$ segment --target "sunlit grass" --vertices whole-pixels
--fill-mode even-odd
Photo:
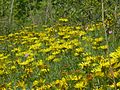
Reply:
[[[115,87],[120,88],[120,74],[119,76],[120,70],[119,71],[120,65],[120,61],[119,63],[120,57],[120,46],[116,44],[117,47],[112,47],[112,34],[108,34],[109,42],[109,47],[106,44],[104,35],[104,31],[101,23],[97,23],[99,24],[89,25],[87,27],[85,31],[81,26],[72,26],[60,24],[49,27],[45,27],[44,31],[36,32],[35,31],[33,27],[34,26],[27,27],[13,34],[12,33],[6,36],[0,36],[0,43],[1,41],[0,48],[0,89],[4,90],[9,89],[22,90],[26,89],[41,90],[73,90],[77,89],[84,90],[82,89],[89,90],[87,89],[97,90],[101,90],[114,89]],[[68,22],[68,19],[60,19],[60,22],[64,23]],[[108,47],[110,50],[109,58],[106,54]],[[115,79],[116,83],[113,83],[113,79]],[[110,68],[110,67],[112,67],[112,72]],[[116,48],[116,50],[113,49]]]

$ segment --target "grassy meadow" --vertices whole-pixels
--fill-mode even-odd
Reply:
[[[69,20],[65,18],[61,18],[55,25],[49,26],[44,26],[40,28],[36,25],[29,25],[14,33],[11,33],[7,35],[1,35],[0,38],[0,90],[119,90],[120,86],[120,40],[115,38],[116,37],[113,30],[105,32],[104,28],[101,22],[93,24],[89,24],[84,27],[81,25],[69,25]]]

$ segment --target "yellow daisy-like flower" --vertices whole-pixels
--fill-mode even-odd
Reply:
[[[4,74],[4,70],[0,70],[0,75],[3,75]]]
[[[39,85],[37,84],[40,83],[36,80],[33,82],[33,86]]]
[[[99,42],[103,41],[104,38],[102,37],[98,37],[100,38],[95,38],[96,43],[97,42]]]
[[[119,83],[118,81],[117,86],[120,87],[120,82]]]
[[[48,59],[49,61],[54,59],[56,56],[55,55],[51,55],[47,57],[47,61]]]
[[[104,50],[108,49],[108,45],[103,45],[99,47],[99,49],[103,49]]]
[[[85,87],[85,85],[83,81],[80,82],[75,84],[77,85],[73,86],[76,88],[80,88],[78,89],[82,90],[83,87]]]
[[[23,65],[23,66],[27,65],[34,60],[34,58],[30,58],[32,59],[29,59],[23,62],[18,62],[19,65]]]
[[[75,27],[77,30],[82,29],[80,28],[82,27],[79,26]]]
[[[77,53],[82,52],[84,51],[84,49],[80,47],[81,48],[76,48],[76,52],[79,52]]]
[[[68,22],[68,19],[66,18],[60,18],[59,21],[66,22]]]

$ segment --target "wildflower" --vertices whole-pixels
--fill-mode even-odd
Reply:
[[[103,45],[99,47],[99,49],[103,49],[104,50],[108,49],[108,45]]]
[[[19,63],[19,65],[25,65],[29,64],[29,63],[28,59],[27,61]]]
[[[11,33],[11,34],[8,35],[8,37],[13,37],[15,35]]]
[[[41,60],[39,60],[37,64],[37,66],[39,66],[43,65],[43,61]]]
[[[101,72],[101,70],[102,66],[99,66],[95,68],[90,72]]]
[[[88,29],[90,30],[88,31],[94,31],[95,30],[94,27],[92,27]]]
[[[19,62],[18,60],[18,64],[20,65],[24,65],[22,66],[27,65],[34,60],[34,58],[30,58],[32,59],[29,59],[23,62]]]
[[[117,86],[120,87],[120,82],[119,83],[118,81]]]
[[[80,53],[84,51],[84,49],[80,47],[81,48],[76,48],[76,52]]]
[[[57,62],[61,61],[60,60],[59,58],[56,58],[52,61]]]
[[[63,37],[63,39],[67,39],[70,38],[70,35],[67,35]]]
[[[29,56],[28,52],[27,55],[26,53],[24,57],[28,57]]]
[[[83,81],[77,83],[75,83],[77,84],[73,87],[78,88],[81,90],[84,89],[82,88],[86,86],[85,85]]]
[[[100,38],[95,38],[96,43],[97,42],[99,42],[103,41],[103,37],[98,37]]]
[[[110,88],[114,88],[115,85],[113,84],[108,86],[110,86]]]
[[[107,33],[111,34],[114,32],[110,31]]]
[[[104,77],[104,73],[100,71],[99,71],[95,73],[95,77],[96,76]]]
[[[82,27],[79,26],[75,27],[77,30],[82,29],[80,28]]]
[[[79,53],[74,53],[74,56],[79,56]]]
[[[52,60],[57,56],[53,55],[49,55],[51,56],[48,56],[47,60]]]
[[[22,87],[24,90],[26,86],[24,81],[20,81],[17,83],[17,87]]]
[[[56,50],[58,51],[55,51],[51,54],[56,55],[60,53],[60,50]]]
[[[36,80],[33,82],[33,86],[39,85],[37,84],[40,83]]]
[[[48,72],[50,70],[48,69],[41,69],[41,72]]]
[[[17,68],[14,66],[11,67],[12,70]]]
[[[114,72],[114,77],[118,78],[117,77],[119,76],[119,73],[118,72]]]
[[[58,35],[62,36],[66,34],[63,32],[58,32]]]
[[[44,48],[46,49],[40,50],[45,53],[52,51],[51,50],[53,49],[49,48]]]
[[[71,49],[74,47],[72,45],[68,45],[64,48]]]
[[[79,36],[82,36],[86,34],[86,32],[84,31],[80,31],[78,32]]]
[[[76,82],[79,78],[75,75],[76,76],[70,75],[69,78],[71,80],[76,80]]]
[[[0,90],[6,90],[5,85],[0,85]]]
[[[92,45],[92,49],[97,50],[98,48],[99,47],[93,46]]]
[[[60,18],[59,21],[66,22],[68,22],[68,19],[66,18]]]
[[[79,64],[77,65],[80,66],[83,70],[83,68],[88,66],[91,62],[92,61],[88,61],[86,62],[82,62]]]
[[[0,75],[3,75],[4,74],[4,70],[0,70]]]
[[[92,42],[93,45],[97,45],[97,42]]]
[[[4,55],[0,53],[0,58],[4,56]]]
[[[14,49],[10,51],[14,52],[20,52],[22,50],[19,48],[14,48]]]
[[[30,49],[36,50],[37,48],[38,50],[41,45],[41,43],[37,43],[37,44],[32,45],[31,44]]]

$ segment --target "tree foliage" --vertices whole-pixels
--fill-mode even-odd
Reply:
[[[89,23],[93,23],[101,21],[101,14],[102,16],[101,7],[101,0],[61,0],[63,1],[59,0],[9,0],[11,1],[5,0],[1,0],[0,3],[0,23],[2,23],[2,27],[1,28],[5,26],[6,24],[9,26],[9,24],[7,24],[8,20],[9,19],[11,19],[12,23],[12,27],[17,28],[21,26],[23,26],[27,24],[47,25],[50,25],[56,23],[57,20],[62,17],[63,18],[68,18],[71,22],[72,24],[77,23],[81,23],[84,25]],[[119,22],[117,21],[119,17],[120,7],[120,1],[118,0],[112,1],[114,0],[104,0],[105,15],[105,19],[112,19],[116,21],[114,22]],[[11,7],[13,1],[14,1],[12,11],[12,17],[10,17]],[[3,23],[2,21],[4,21],[4,25]],[[11,27],[11,22],[10,25]],[[13,31],[13,28],[12,29]]]

